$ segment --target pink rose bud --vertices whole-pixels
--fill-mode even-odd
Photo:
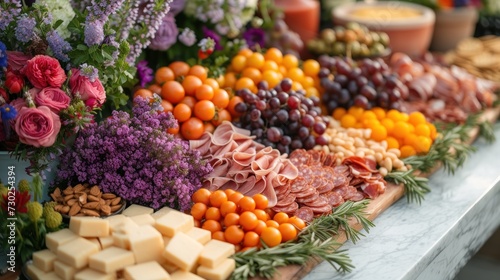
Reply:
[[[10,93],[15,94],[21,92],[22,88],[24,85],[24,81],[21,76],[16,75],[11,72],[9,72],[6,76],[5,86],[6,86]]]
[[[90,98],[86,100],[85,103],[86,106],[92,108],[100,107],[103,105],[98,103],[97,99],[93,98]]]
[[[54,144],[61,127],[61,122],[59,116],[53,112],[52,112],[50,108],[46,106],[40,106],[35,108],[25,107],[21,108],[17,117],[14,128],[19,137],[20,142],[37,147],[49,147]]]
[[[95,106],[104,104],[106,97],[106,93],[104,88],[102,84],[98,78],[92,82],[88,77],[84,76],[79,69],[71,69],[72,74],[69,81],[70,90],[73,95],[79,95],[82,101],[86,101],[90,99],[94,99],[93,103],[95,108]]]

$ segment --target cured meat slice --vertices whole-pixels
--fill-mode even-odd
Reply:
[[[344,199],[338,193],[334,192],[329,192],[323,195],[328,201],[328,204],[332,206],[333,207],[337,207],[343,203],[344,203]]]
[[[332,183],[334,188],[339,188],[337,187],[345,186],[349,184],[349,182],[345,176],[337,176],[333,179]]]
[[[304,206],[302,207],[300,207],[294,214],[294,216],[296,216],[306,222],[308,222],[307,223],[312,221],[314,217],[314,213],[312,209],[310,207]]]
[[[303,198],[311,195],[317,192],[315,188],[309,185],[308,187],[307,187],[302,191],[295,193],[296,198]]]
[[[351,197],[357,192],[356,188],[355,188],[351,186],[345,186],[337,188],[336,188],[331,191],[337,193],[345,200],[347,200]]]
[[[289,205],[282,207],[276,207],[276,206],[272,208],[273,211],[278,212],[284,212],[291,215],[299,208],[299,206],[297,202],[294,202]]]
[[[308,183],[304,178],[300,177],[296,178],[291,184],[291,190],[294,194],[295,193],[301,192],[307,188],[309,184]]]
[[[319,196],[316,200],[308,202],[309,203],[303,203],[306,205],[312,208],[317,207],[322,207],[326,205],[329,205],[328,201],[325,197],[321,196]]]
[[[347,200],[355,201],[359,201],[365,198],[365,195],[360,191],[356,191],[356,192],[352,194],[352,196]]]
[[[349,167],[345,165],[338,165],[333,168],[334,173],[338,175],[342,174],[343,175],[347,175],[349,172]]]
[[[357,177],[356,179],[356,177],[352,179],[349,183],[350,185],[355,186],[356,186],[365,182],[365,179],[363,178]]]
[[[318,207],[310,207],[313,211],[315,215],[319,215],[326,214],[330,213],[332,210],[332,206],[327,204],[327,205],[322,206]]]
[[[329,181],[327,181],[325,182],[327,183],[322,186],[317,188],[316,190],[321,194],[329,192],[335,187],[334,184]]]
[[[276,207],[280,207],[287,206],[294,202],[296,198],[294,194],[289,194],[285,196],[282,198],[277,200]]]
[[[302,204],[306,204],[311,203],[319,199],[320,195],[316,192],[311,195],[305,197],[299,198],[297,198],[297,202]]]

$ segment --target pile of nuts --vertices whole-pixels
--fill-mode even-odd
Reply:
[[[61,191],[61,189],[57,188],[49,195],[58,203],[54,206],[54,210],[59,212],[62,214],[70,216],[93,216],[95,217],[108,216],[118,211],[124,205],[122,199],[111,193],[103,193],[99,186],[95,185],[89,188],[88,184],[78,184],[74,186],[69,186],[65,189]]]

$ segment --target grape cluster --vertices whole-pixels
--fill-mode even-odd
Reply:
[[[327,144],[327,140],[323,134],[327,127],[327,119],[321,115],[320,100],[316,97],[306,98],[303,90],[296,91],[292,90],[292,79],[286,78],[281,81],[279,85],[272,89],[268,89],[267,82],[263,81],[258,84],[258,91],[256,95],[246,89],[243,89],[236,92],[244,101],[235,106],[235,111],[242,114],[239,119],[235,124],[236,126],[250,130],[252,135],[256,137],[256,141],[266,146],[270,146],[277,149],[282,153],[289,153],[296,149],[311,149],[316,145],[323,145]]]
[[[323,29],[320,33],[318,37],[307,42],[307,47],[310,52],[316,55],[324,54],[342,56],[349,56],[353,58],[380,56],[388,52],[389,36],[384,32],[369,31],[367,27],[354,22],[350,22],[345,27],[339,26]]]
[[[500,35],[500,16],[496,15],[481,15],[476,25],[476,27],[474,35],[475,37],[479,37],[489,35]]]
[[[269,40],[270,46],[276,48],[280,50],[285,54],[292,54],[296,56],[296,57],[300,57],[299,52],[304,48],[304,44],[298,33],[291,31],[285,21],[281,17],[275,20],[273,28],[271,31]]]
[[[409,91],[404,82],[400,79],[398,74],[391,71],[389,66],[381,58],[373,59],[365,59],[355,62],[348,59],[323,55],[318,60],[322,68],[319,73],[320,83],[324,90],[321,98],[323,103],[326,107],[330,115],[336,107],[350,108],[352,106],[357,106],[365,109],[369,109],[377,106],[386,109],[391,109],[402,110],[402,101],[408,99],[409,95]]]

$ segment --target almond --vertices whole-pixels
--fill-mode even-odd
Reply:
[[[105,200],[105,205],[106,205],[110,206],[112,201],[112,199],[107,199],[109,200]]]
[[[111,212],[113,212],[113,213],[119,210],[122,206],[122,204],[116,204],[118,205],[114,205],[109,208],[111,208]]]
[[[90,201],[95,202],[99,202],[100,199],[97,197],[91,194],[90,193],[87,197],[87,200]]]
[[[57,196],[53,193],[50,194],[50,195],[53,200],[57,202],[60,200],[60,195],[59,197]]]
[[[72,216],[78,216],[79,217],[86,216],[86,215],[82,213],[78,213],[78,214]]]
[[[112,199],[116,198],[116,195],[112,193],[104,193],[103,195],[102,193],[102,198],[107,199]]]
[[[85,188],[82,184],[78,184],[74,187],[73,188],[73,192],[76,193],[81,192],[85,190]]]
[[[98,196],[99,194],[100,192],[101,194],[100,188],[96,185],[94,185],[90,190],[90,194],[95,195],[93,196]]]
[[[110,215],[111,213],[111,207],[107,205],[102,205],[100,209],[103,215],[104,214],[106,216]]]
[[[70,206],[66,205],[62,207],[60,212],[64,214],[67,214],[70,210]]]
[[[72,205],[70,209],[68,214],[69,216],[73,216],[79,213],[81,209],[80,205],[77,203],[76,203]]]
[[[100,217],[100,214],[96,211],[88,209],[82,209],[81,212],[82,213],[88,216]]]
[[[99,202],[88,202],[82,206],[84,207],[82,208],[91,209],[97,209],[98,205],[99,207]]]
[[[61,191],[59,187],[58,187],[53,191],[52,195],[53,194],[57,197],[61,196]]]
[[[78,201],[80,205],[83,205],[87,203],[87,195],[88,194],[84,193],[82,194],[78,197]]]
[[[54,206],[54,210],[60,212],[62,209],[63,205],[58,204]]]
[[[70,206],[71,206],[77,202],[77,200],[78,199],[75,198],[71,199],[67,201],[66,202],[67,205]]]
[[[62,192],[66,195],[73,194],[74,192],[72,187],[70,186],[69,186]]]
[[[102,207],[102,205],[106,205],[106,201],[101,198],[100,200],[99,198],[99,203]]]
[[[120,203],[121,201],[121,197],[117,197],[115,198],[111,201],[111,205],[114,206]]]
[[[64,198],[64,200],[65,202],[69,200],[74,198],[74,195],[72,194],[68,194],[70,195],[66,195]]]

